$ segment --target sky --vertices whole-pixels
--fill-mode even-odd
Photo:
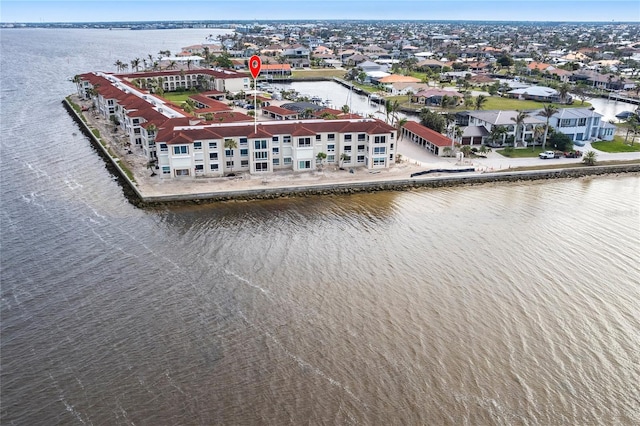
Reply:
[[[545,21],[640,22],[640,0],[383,0],[274,0],[255,1],[251,0],[189,0],[185,1],[169,0],[86,0],[59,1],[54,0],[0,0],[0,22],[5,23],[161,21],[180,20],[271,20],[315,19],[431,20]]]

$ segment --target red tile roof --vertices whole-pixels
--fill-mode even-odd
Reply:
[[[404,126],[407,130],[428,141],[437,146],[442,147],[452,146],[453,142],[451,139],[414,121],[407,121]]]

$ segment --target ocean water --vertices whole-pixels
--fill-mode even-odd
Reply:
[[[211,30],[130,31],[1,29],[0,258],[1,262],[0,421],[3,425],[102,424],[171,425],[181,424],[222,425],[351,424],[376,425],[640,425],[640,271],[640,178],[636,175],[296,199],[225,203],[141,210],[130,204],[102,161],[61,106],[61,99],[75,89],[68,77],[92,70],[115,71],[114,63],[202,42]]]

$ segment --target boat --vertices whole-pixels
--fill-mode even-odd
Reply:
[[[615,117],[621,120],[627,120],[631,117],[637,114],[636,112],[632,111],[623,111],[615,115]]]

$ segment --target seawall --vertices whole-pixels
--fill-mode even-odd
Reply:
[[[195,193],[152,195],[145,195],[132,178],[128,175],[119,158],[111,153],[107,144],[102,142],[91,130],[81,116],[65,98],[63,105],[100,156],[104,159],[108,170],[117,177],[125,194],[131,203],[140,207],[176,204],[199,204],[222,201],[269,199],[292,197],[307,197],[321,195],[333,195],[383,191],[404,191],[422,188],[435,188],[503,182],[517,182],[550,179],[577,178],[587,176],[626,173],[640,173],[640,163],[632,164],[566,168],[562,169],[484,173],[451,176],[451,175],[442,176],[424,175],[411,178],[389,180],[379,180],[311,185],[285,185],[277,187]]]
[[[113,155],[109,150],[105,141],[104,145],[100,140],[91,130],[81,116],[73,107],[66,98],[62,102],[65,108],[72,118],[79,126],[80,130],[89,140],[96,151],[105,162],[107,168],[118,180],[123,189],[125,195],[132,204],[140,206],[144,204],[144,197],[133,180],[129,177],[121,165],[119,158]]]
[[[269,199],[293,197],[307,197],[321,195],[341,195],[360,193],[384,191],[404,191],[425,188],[435,188],[482,184],[500,182],[518,182],[553,179],[576,178],[587,176],[628,173],[640,173],[640,164],[614,166],[598,166],[550,170],[490,173],[462,176],[439,176],[435,177],[380,181],[358,182],[353,182],[342,184],[334,184],[299,186],[286,186],[275,188],[250,189],[238,191],[226,191],[202,193],[143,197],[142,202],[146,205],[187,204],[191,203],[196,204],[219,201]]]

